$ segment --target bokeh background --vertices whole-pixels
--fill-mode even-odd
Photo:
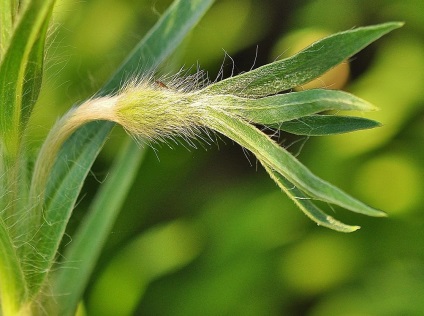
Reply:
[[[300,48],[325,35],[359,26],[389,21],[406,21],[405,27],[384,37],[347,62],[330,77],[321,79],[318,83],[328,88],[342,88],[378,105],[382,111],[364,115],[384,123],[379,129],[321,138],[301,138],[281,133],[280,141],[315,173],[375,207],[385,210],[390,217],[377,219],[351,214],[341,209],[328,209],[335,217],[348,223],[361,225],[363,229],[351,234],[343,234],[319,227],[302,214],[274,184],[254,158],[231,141],[224,139],[213,145],[200,144],[197,149],[180,146],[154,145],[155,151],[148,147],[134,186],[117,221],[85,295],[84,309],[90,315],[424,315],[424,165],[424,2],[420,0],[261,0],[218,0],[173,56],[157,72],[174,73],[182,67],[194,70],[199,66],[207,71],[213,81],[222,67],[225,76],[236,74],[292,54]],[[31,141],[35,149],[55,120],[70,107],[90,96],[104,83],[132,48],[158,19],[171,2],[162,0],[60,0],[57,4],[49,39],[43,92],[32,123]],[[72,232],[83,219],[86,210],[99,185],[107,176],[108,169],[126,135],[118,126],[95,164],[69,226],[69,237],[64,246],[72,240]]]

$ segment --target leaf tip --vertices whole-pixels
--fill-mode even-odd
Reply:
[[[388,217],[388,214],[385,212],[381,210],[372,208],[371,211],[366,212],[368,213],[363,213],[366,215],[376,217]]]
[[[361,227],[356,225],[354,226],[350,226],[351,228],[352,229],[348,231],[344,231],[347,233],[354,232],[360,229]]]
[[[321,223],[322,225],[327,227],[336,231],[346,233],[350,233],[358,230],[362,227],[355,225],[348,225],[341,222],[335,219],[331,216],[327,215],[325,219],[325,222]],[[319,222],[318,225],[320,225],[321,224]]]
[[[393,26],[393,28],[399,28],[404,26],[405,24],[405,22],[403,21],[393,21],[395,22],[391,22]]]
[[[385,212],[381,210],[376,210],[378,211],[378,215],[375,216],[377,217],[388,217],[388,214]]]
[[[388,22],[380,24],[378,25],[382,28],[386,28],[389,31],[400,28],[401,27],[406,23],[402,21],[391,21],[393,22]]]

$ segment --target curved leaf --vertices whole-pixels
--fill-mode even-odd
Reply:
[[[359,130],[375,128],[382,125],[378,122],[365,118],[348,116],[326,115],[312,115],[293,120],[284,122],[280,124],[272,124],[267,126],[298,135],[313,136],[322,136],[336,134],[346,133]]]
[[[233,101],[233,105],[227,108],[230,112],[235,113],[248,120],[260,124],[268,124],[279,123],[296,119],[323,111],[334,110],[338,111],[342,110],[347,111],[372,111],[378,108],[365,101],[351,94],[342,91],[315,89],[305,91],[276,95],[258,99],[242,99],[243,103],[237,107],[237,100]]]
[[[343,61],[352,56],[377,39],[394,29],[401,27],[403,23],[395,22],[391,22],[372,26],[362,27],[335,34],[318,41],[292,57],[271,63],[246,73],[229,78],[211,85],[204,89],[209,93],[222,94],[231,94],[246,97],[261,97],[278,93],[306,83],[316,78]]]
[[[9,44],[13,28],[13,19],[14,5],[14,1],[10,0],[2,0],[0,3],[0,61],[1,62],[3,56]]]
[[[133,144],[129,138],[116,160],[107,178],[100,188],[82,224],[78,229],[71,244],[65,249],[64,258],[71,263],[63,263],[70,268],[62,267],[55,276],[54,283],[54,293],[58,295],[55,299],[55,304],[58,309],[58,315],[74,315],[79,302],[102,249],[102,246],[106,241],[115,220],[118,215],[127,194],[137,174],[137,170],[144,155],[145,151]]]
[[[264,165],[264,167],[268,173],[271,177],[276,183],[294,202],[303,212],[307,216],[319,225],[341,232],[345,232],[346,233],[355,231],[359,229],[359,226],[353,226],[344,224],[338,221],[325,213],[316,206],[309,197],[308,197],[300,190],[294,185],[280,174],[274,171],[268,166]]]
[[[214,119],[209,122],[212,128],[237,142],[241,145],[255,154],[260,161],[282,175],[309,196],[315,199],[338,205],[351,211],[371,216],[385,216],[384,212],[374,209],[349,195],[336,187],[316,176],[293,156],[273,141],[266,135],[250,124],[242,120],[233,117],[229,117],[227,114],[210,109],[210,117]]]
[[[43,49],[47,26],[55,0],[34,0],[29,3],[14,33],[5,55],[0,66],[0,134],[8,159],[14,159],[18,150],[21,136],[21,130],[25,125],[33,106],[34,102],[29,103],[30,100],[24,95],[30,95],[32,101],[38,93],[40,88],[41,72],[43,57]],[[24,101],[28,103],[23,105]]]

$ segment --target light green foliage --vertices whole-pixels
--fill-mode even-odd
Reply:
[[[351,116],[347,117],[338,115],[310,115],[294,120],[287,121],[280,124],[273,124],[271,126],[290,133],[298,135],[315,136],[319,136],[343,133],[364,129],[368,129],[380,126],[378,122],[364,118]]]
[[[242,75],[224,80],[214,85],[210,86],[207,90],[213,93],[226,93],[244,96],[259,97],[273,94],[299,86],[316,78],[341,62],[359,51],[373,41],[392,30],[401,26],[401,23],[387,23],[375,26],[360,28],[343,32],[330,36],[315,43],[294,56],[258,68]]]
[[[347,93],[340,91],[336,91],[315,89],[301,92],[290,93],[251,100],[248,102],[243,102],[243,106],[235,99],[229,108],[230,112],[234,108],[237,114],[253,122],[266,125],[271,124],[280,123],[301,118],[310,115],[319,113],[325,111],[333,110],[356,111],[371,111],[376,109],[373,105]]]
[[[47,1],[31,1],[27,8],[20,19],[20,23],[16,26],[12,36],[10,38],[10,43],[1,43],[8,47],[8,48],[1,61],[0,76],[0,105],[2,109],[0,116],[0,131],[2,135],[2,144],[5,154],[4,158],[16,159],[19,146],[21,131],[25,126],[31,112],[39,91],[41,79],[44,54],[44,41],[46,34],[48,21],[51,14],[54,2],[53,0]],[[12,28],[6,28],[10,31]]]
[[[19,8],[17,0],[1,1],[0,63],[0,207],[0,301],[3,315],[35,315],[45,311],[49,314],[66,315],[74,314],[107,237],[135,177],[135,171],[144,154],[133,141],[126,143],[92,205],[87,218],[74,235],[74,241],[64,255],[71,268],[53,269],[65,231],[85,179],[115,123],[122,125],[130,135],[140,141],[158,141],[180,136],[186,139],[199,136],[200,131],[211,130],[225,135],[253,153],[280,188],[288,195],[303,212],[318,224],[343,232],[351,232],[359,227],[342,224],[322,211],[314,204],[314,200],[337,205],[354,212],[372,216],[384,216],[383,212],[370,207],[316,176],[292,155],[253,124],[260,124],[302,135],[326,135],[376,127],[379,123],[364,118],[318,114],[323,111],[369,111],[375,109],[372,105],[350,94],[338,91],[316,90],[278,94],[314,79],[390,31],[401,26],[401,23],[388,23],[341,32],[321,40],[292,57],[266,65],[241,75],[201,87],[202,77],[198,75],[188,79],[175,77],[169,83],[155,82],[150,75],[176,48],[212,4],[213,0],[175,1],[167,10],[98,94],[65,114],[51,130],[40,150],[33,168],[28,176],[27,161],[30,157],[24,142],[34,105],[39,95],[43,73],[44,51],[47,28],[55,0],[32,0]],[[132,81],[134,76],[142,79]]]

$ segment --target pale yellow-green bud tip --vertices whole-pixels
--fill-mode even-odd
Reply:
[[[163,87],[159,85],[157,87],[145,84],[126,87],[120,94],[114,106],[115,122],[121,125],[133,136],[137,138],[143,138],[151,140],[156,139],[161,139],[178,135],[191,136],[195,136],[197,129],[201,126],[202,118],[204,115],[204,105],[196,101],[198,97],[195,92],[191,93],[181,92]]]

